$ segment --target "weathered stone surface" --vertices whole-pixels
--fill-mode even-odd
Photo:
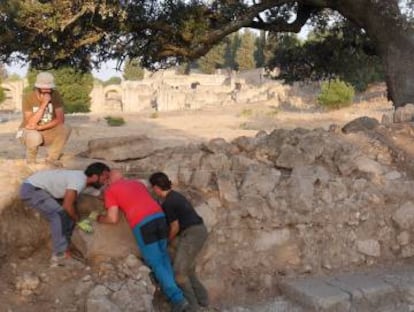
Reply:
[[[94,233],[90,234],[86,233],[76,227],[73,233],[72,242],[88,261],[95,263],[111,258],[116,259],[124,258],[130,254],[140,255],[135,239],[129,226],[123,217],[121,217],[120,222],[115,225],[100,224],[93,222]]]
[[[111,160],[112,161],[116,161],[132,159],[137,159],[146,157],[153,153],[155,149],[154,141],[145,136],[139,136],[117,137],[111,138],[102,138],[89,141],[88,146],[88,150],[85,155],[90,158]]]
[[[365,116],[364,116],[353,120],[345,125],[342,129],[343,132],[347,134],[348,133],[354,132],[371,130],[376,128],[379,124],[378,120]]]
[[[379,242],[373,239],[368,239],[370,240],[362,240],[357,242],[357,248],[359,252],[365,255],[375,257],[380,257],[381,253],[380,245]]]
[[[280,287],[284,294],[312,311],[322,311],[326,312],[335,311],[348,311],[351,306],[350,295],[346,292],[337,287],[331,286],[323,279],[314,278],[312,279],[306,279],[281,282]]]
[[[394,122],[397,123],[404,122],[408,122],[413,121],[414,113],[414,104],[410,104],[410,103],[402,107],[398,107],[395,112],[394,115]]]
[[[414,225],[414,203],[410,201],[405,203],[393,214],[392,218],[401,229],[407,230],[411,229]]]

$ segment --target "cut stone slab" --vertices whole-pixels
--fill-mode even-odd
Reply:
[[[382,277],[376,274],[360,273],[361,274],[349,274],[327,279],[327,283],[344,291],[351,295],[351,305],[358,311],[375,311],[384,306],[390,304],[394,301],[398,302],[397,298],[395,295],[395,288],[390,284],[384,281]]]
[[[333,311],[337,312],[342,311],[349,311],[351,304],[351,296],[347,293],[339,288],[328,284],[324,278],[310,278],[309,279],[305,279],[285,281],[280,284],[280,287],[284,295],[285,295],[290,299],[297,302],[310,311]]]
[[[132,159],[140,159],[150,156],[155,150],[157,145],[153,139],[149,139],[147,136],[141,135],[139,136],[127,136],[123,137],[101,138],[92,140],[88,142],[88,151],[85,153],[87,157],[97,159],[102,159],[116,161],[122,161]]]
[[[355,272],[323,277],[313,277],[281,281],[280,288],[283,294],[288,300],[294,301],[303,307],[305,311],[310,312],[314,311],[321,312],[387,312],[391,311],[406,312],[414,311],[414,266],[408,265],[399,266],[379,269],[361,272]]]

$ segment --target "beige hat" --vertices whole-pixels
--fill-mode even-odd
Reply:
[[[51,73],[47,72],[41,72],[37,75],[36,80],[36,81],[34,85],[36,88],[43,89],[53,89],[55,88],[54,77]]]

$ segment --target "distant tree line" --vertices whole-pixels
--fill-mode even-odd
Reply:
[[[297,35],[289,33],[273,33],[262,31],[256,32],[246,29],[230,34],[205,55],[192,63],[182,63],[180,69],[183,74],[191,69],[198,69],[205,74],[212,74],[218,69],[245,70],[262,67],[271,70],[277,67],[281,71],[277,79],[282,79],[287,83],[298,81],[341,80],[351,85],[358,91],[363,91],[370,83],[384,80],[384,71],[382,63],[375,50],[374,44],[368,37],[364,31],[338,15],[328,23],[315,23],[316,27],[312,29],[305,40],[301,40]],[[56,78],[56,82],[66,104],[68,112],[89,112],[90,101],[89,94],[92,89],[94,81],[91,73],[87,71],[81,72],[65,65],[64,67],[52,70]],[[123,80],[141,80],[144,76],[144,70],[139,57],[125,60],[123,71]],[[120,77],[112,77],[106,81],[96,81],[104,85],[119,84],[123,81]],[[28,74],[29,88],[33,86],[37,70],[31,69]],[[0,65],[0,82],[8,77],[4,66]],[[0,103],[5,99],[4,91],[0,86]]]

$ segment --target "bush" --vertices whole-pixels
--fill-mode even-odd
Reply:
[[[318,97],[319,104],[329,109],[337,109],[348,106],[352,104],[355,93],[354,88],[350,85],[338,79],[331,81],[323,82],[321,88],[321,92]]]
[[[121,117],[116,117],[108,116],[104,118],[109,126],[121,126],[125,124],[125,122],[123,118]]]
[[[0,79],[0,103],[4,101],[6,97],[4,90],[1,86],[1,82],[2,82]]]

